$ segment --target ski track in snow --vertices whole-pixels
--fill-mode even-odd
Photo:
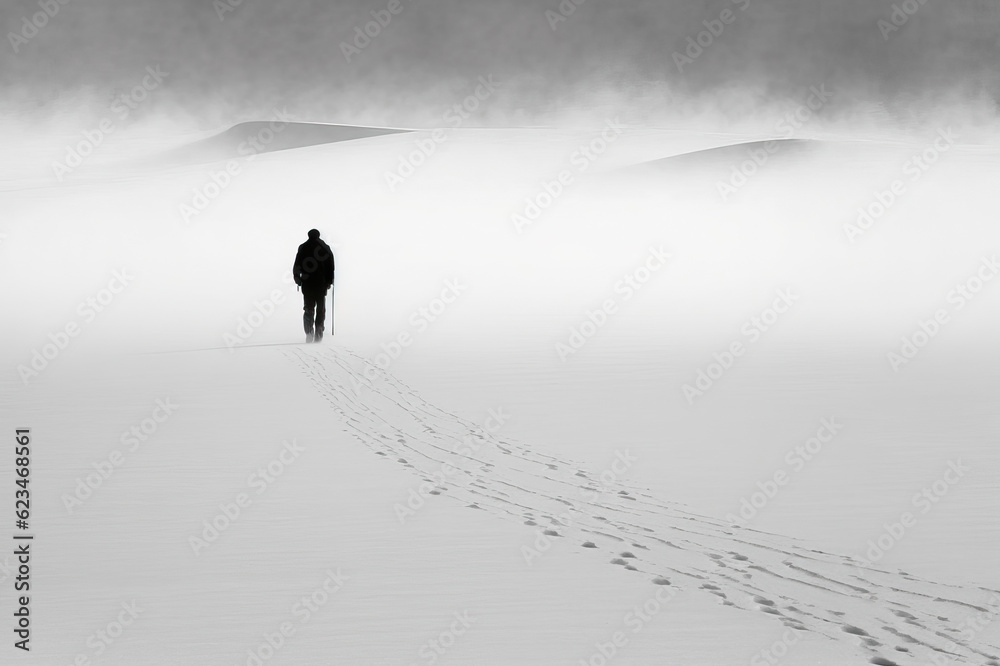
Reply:
[[[964,617],[988,611],[987,603],[998,591],[986,588],[939,583],[862,564],[852,557],[806,548],[795,539],[731,525],[686,511],[683,505],[666,501],[620,480],[604,486],[596,474],[572,462],[532,451],[530,447],[510,439],[494,437],[478,426],[433,405],[388,372],[378,370],[375,380],[365,380],[362,370],[371,363],[358,354],[342,348],[299,347],[282,352],[300,368],[341,418],[346,430],[376,454],[407,468],[421,481],[435,485],[429,493],[531,528],[522,545],[533,547],[537,532],[578,545],[580,556],[597,558],[658,584],[702,591],[726,606],[767,615],[785,627],[855,644],[862,662],[886,665],[949,663],[1000,666],[1000,648],[970,636]],[[448,463],[456,470],[442,481],[441,467]],[[475,442],[473,453],[461,442]]]

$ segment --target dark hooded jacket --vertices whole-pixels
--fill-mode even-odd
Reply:
[[[321,238],[310,238],[298,247],[292,271],[294,280],[304,291],[315,292],[322,291],[330,288],[334,281],[335,262],[331,248]]]

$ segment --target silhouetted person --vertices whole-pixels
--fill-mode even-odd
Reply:
[[[331,248],[320,238],[320,231],[313,229],[308,232],[308,240],[298,247],[292,272],[295,282],[301,289],[304,300],[304,308],[303,323],[307,342],[318,342],[322,340],[325,327],[326,309],[326,294],[333,284],[335,267],[334,258]]]

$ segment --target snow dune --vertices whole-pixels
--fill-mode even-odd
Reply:
[[[1000,592],[984,587],[950,584],[880,567],[867,568],[847,555],[813,548],[801,540],[728,525],[624,480],[628,447],[605,469],[547,454],[531,442],[507,437],[486,414],[474,423],[432,403],[388,372],[374,371],[361,355],[333,343],[326,346],[295,344],[67,360],[20,396],[26,420],[37,422],[39,502],[37,525],[39,586],[36,593],[39,660],[69,664],[82,655],[99,664],[147,664],[546,664],[613,663],[767,663],[767,654],[783,663],[894,664],[997,664],[997,636],[991,621],[1000,609]],[[116,435],[148,416],[157,399],[169,398],[177,409],[133,450],[118,444]],[[69,512],[65,501],[113,448],[122,450],[125,460]],[[105,641],[124,604],[136,604],[140,617],[112,640]]]
[[[798,139],[777,138],[765,140],[731,142],[721,146],[704,148],[651,160],[633,166],[633,168],[662,169],[676,168],[681,169],[725,167],[749,158],[753,154],[758,154],[762,163],[779,154],[786,155],[810,150],[814,152],[822,145],[822,141]]]
[[[863,564],[850,556],[813,549],[795,539],[737,527],[688,511],[682,506],[618,480],[615,469],[600,471],[534,451],[530,445],[498,438],[429,403],[390,374],[372,370],[376,380],[365,379],[365,360],[345,349],[322,350],[294,348],[286,352],[338,414],[347,430],[374,453],[405,467],[426,484],[420,493],[437,496],[498,519],[528,526],[522,552],[526,562],[543,557],[554,539],[569,541],[574,552],[563,554],[620,567],[646,582],[709,595],[721,606],[764,615],[796,636],[818,637],[853,647],[857,663],[904,664],[956,662],[998,664],[1000,648],[984,640],[965,620],[971,611],[990,619],[1000,611],[1000,591],[982,587],[951,585]],[[671,637],[670,627],[663,627],[663,637]]]
[[[994,383],[988,378],[945,401],[913,378],[940,367],[957,383],[948,353],[990,351],[996,315],[985,290],[914,363],[911,374],[889,375],[884,355],[1000,242],[988,210],[996,153],[956,147],[855,244],[842,231],[926,144],[786,141],[764,170],[724,203],[716,187],[764,138],[627,129],[600,155],[585,156],[601,131],[456,129],[406,182],[390,193],[384,177],[429,133],[291,124],[282,133],[258,123],[238,126],[174,154],[161,172],[93,171],[64,185],[13,182],[0,251],[4,311],[26,314],[6,321],[2,396],[38,440],[37,476],[38,594],[38,663],[180,664],[383,663],[587,664],[894,663],[998,663],[998,599],[986,556],[967,545],[988,543],[995,459],[974,453],[991,430]],[[795,518],[829,523],[845,549],[732,525],[690,507],[692,489],[719,497],[720,517],[786,449],[798,425],[832,409],[856,425],[849,439],[769,508],[772,517],[805,496],[825,511]],[[959,555],[934,545],[928,558],[938,564],[967,560],[975,584],[854,560],[887,515],[929,481],[920,471],[953,454],[977,466],[978,479],[954,494],[892,557],[944,533],[957,535]],[[563,371],[519,377],[489,396],[537,401],[561,431],[579,433],[580,444],[560,442],[524,412],[520,440],[471,417],[491,380],[457,381],[429,401],[388,373],[365,364],[402,331],[416,340],[391,370],[424,390],[444,370],[435,358],[482,371],[486,360]],[[293,249],[315,225],[338,252],[337,335],[322,346],[300,346],[298,296],[286,277]],[[801,291],[802,303],[693,410],[679,388],[740,334],[740,324],[772,301],[777,288]],[[551,351],[649,250],[660,243],[676,257],[572,360],[562,365]],[[827,375],[820,362],[785,381],[774,372],[776,357],[835,347],[865,372]],[[562,196],[522,235],[510,223],[527,198],[536,198],[562,169],[575,177]],[[166,397],[182,406],[134,451],[119,439]],[[16,371],[69,323],[83,332],[26,383]],[[409,322],[453,279],[469,290],[424,332]],[[123,269],[136,278],[90,322],[77,308]],[[144,610],[141,619],[99,652],[94,638],[133,600]],[[118,448],[126,459],[72,510],[66,503]],[[224,341],[256,310],[270,314],[231,351]],[[220,162],[247,157],[226,188],[213,181]],[[211,201],[188,221],[178,211],[214,184]],[[250,135],[268,143],[253,163],[239,147]],[[624,347],[649,363],[622,369],[616,351]],[[642,475],[631,464],[630,445],[642,455]],[[604,394],[568,390],[604,382]],[[640,394],[631,415],[620,406]],[[251,500],[231,519],[242,493]]]
[[[237,124],[219,133],[174,149],[159,157],[156,162],[161,165],[201,163],[240,158],[258,154],[336,143],[409,132],[410,130],[402,129],[275,120],[271,121],[250,121]]]

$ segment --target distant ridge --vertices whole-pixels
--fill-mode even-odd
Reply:
[[[771,159],[780,156],[800,153],[805,150],[817,147],[824,142],[808,139],[778,138],[731,144],[688,152],[638,163],[627,168],[631,170],[683,169],[695,167],[728,166],[746,159],[751,159],[751,151],[757,152],[762,151]]]
[[[407,129],[314,123],[271,121],[250,121],[237,124],[219,133],[169,151],[157,161],[173,164],[212,162],[264,153],[349,141],[386,135],[411,132]]]

